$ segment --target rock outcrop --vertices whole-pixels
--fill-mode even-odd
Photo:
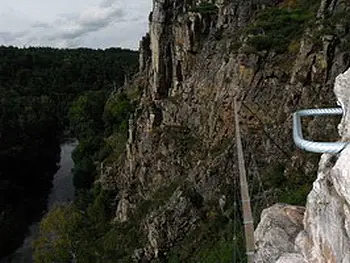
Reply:
[[[324,154],[321,158],[317,180],[314,183],[313,188],[307,199],[306,210],[304,221],[304,230],[299,236],[297,240],[297,244],[307,262],[350,262],[350,194],[349,190],[350,180],[350,148],[348,145],[340,154],[336,155]],[[350,98],[350,69],[346,73],[339,75],[336,80],[335,87],[335,93],[345,112],[339,127],[339,133],[342,137],[342,140],[348,140],[349,136],[348,128],[350,124],[349,108]]]
[[[172,248],[186,242],[186,249],[196,251],[203,236],[185,240],[187,236],[193,234],[204,225],[214,226],[220,219],[228,223],[237,209],[234,204],[238,191],[238,185],[234,139],[233,101],[236,96],[243,102],[240,112],[242,133],[248,170],[252,183],[261,180],[272,181],[281,177],[283,181],[293,181],[294,177],[302,175],[303,180],[311,180],[316,173],[317,165],[316,159],[296,149],[291,139],[291,113],[300,108],[334,105],[336,101],[332,94],[332,87],[336,76],[349,67],[350,51],[344,48],[344,41],[336,36],[324,36],[324,30],[308,30],[291,42],[284,53],[270,50],[254,51],[249,44],[248,25],[254,22],[260,12],[268,7],[291,7],[296,1],[219,0],[201,7],[201,1],[189,0],[155,0],[150,18],[150,32],[140,43],[140,71],[131,85],[142,87],[142,94],[129,126],[129,138],[125,154],[117,160],[106,162],[102,171],[105,187],[117,189],[115,221],[124,222],[136,219],[145,240],[142,246],[135,248],[134,260],[147,262],[156,259],[164,260]],[[282,207],[278,220],[271,223],[286,221],[290,227],[285,233],[293,240],[300,229],[300,208],[294,207],[288,208]],[[275,202],[285,189],[274,189],[270,183],[264,183],[268,194],[255,193],[253,200],[257,208],[255,216],[267,205]],[[342,1],[324,1],[318,13],[320,19],[332,17],[335,12],[343,12],[349,5]],[[326,126],[317,119],[307,123],[307,127],[313,137],[333,137],[331,122]],[[299,260],[301,256],[292,248],[282,250]],[[259,237],[266,248],[270,246],[263,237]],[[261,181],[255,185],[257,189],[262,186]],[[340,20],[336,28],[342,28]],[[282,256],[279,261],[286,262]],[[285,211],[294,211],[292,215]]]
[[[303,228],[303,218],[305,209],[301,207],[278,204],[263,211],[260,222],[255,232],[255,238],[256,246],[258,249],[254,259],[256,263],[269,262],[275,262],[280,259],[282,255],[288,253],[290,258],[292,255],[294,258],[297,253],[295,247],[295,238],[300,233]]]
[[[290,221],[289,217],[285,215],[279,220],[280,214],[284,211],[285,207],[273,207],[264,211],[262,215],[261,221],[256,231],[257,243],[256,262],[286,262],[290,263],[305,262],[313,263],[340,262],[350,262],[350,194],[348,185],[350,184],[350,162],[350,147],[348,146],[340,153],[335,155],[329,154],[323,154],[320,161],[318,175],[312,190],[308,196],[305,211],[305,216],[303,216],[303,225],[300,225],[301,220],[299,219],[299,228],[295,228],[290,232]],[[339,132],[343,141],[347,141],[349,137],[349,132],[350,118],[349,114],[350,98],[350,69],[343,74],[340,74],[336,79],[334,91],[343,109],[344,113],[343,117],[339,126]],[[283,223],[275,224],[271,223],[271,218],[275,218]],[[290,252],[295,254],[285,254]],[[268,248],[265,244],[269,244]]]

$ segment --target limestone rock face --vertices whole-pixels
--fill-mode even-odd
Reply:
[[[259,249],[255,255],[255,263],[275,262],[279,259],[281,260],[277,262],[288,262],[280,257],[285,253],[290,253],[294,257],[296,252],[294,243],[296,237],[303,228],[304,207],[300,207],[281,204],[277,204],[265,210],[264,210],[261,216],[261,221],[255,232],[255,239],[256,245]]]
[[[247,52],[244,32],[266,6],[280,6],[286,1],[276,0],[216,0],[210,12],[199,12],[198,7],[203,0],[154,0],[150,17],[149,32],[140,44],[140,71],[130,85],[140,87],[141,93],[135,112],[129,123],[129,137],[124,154],[115,160],[110,157],[102,167],[104,187],[116,189],[115,220],[121,223],[135,220],[143,238],[142,245],[135,248],[134,259],[141,262],[164,259],[169,251],[199,229],[204,223],[213,222],[218,218],[229,220],[238,188],[237,158],[235,148],[235,135],[233,101],[235,97],[243,101],[240,113],[241,127],[248,174],[256,181],[276,168],[277,164],[283,167],[281,175],[288,179],[301,172],[305,178],[316,175],[317,163],[295,147],[291,139],[291,113],[301,108],[335,105],[336,101],[332,89],[335,78],[349,67],[349,54],[340,47],[347,42],[336,38],[325,38],[316,44],[307,31],[295,44],[294,51],[286,54],[278,54],[273,51],[265,52]],[[280,231],[272,232],[262,229],[258,235],[265,252],[270,245],[262,234],[267,233],[273,236],[283,232],[288,238],[287,243],[281,244],[283,251],[270,253],[273,257],[287,259],[283,253],[299,260],[296,249],[286,247],[300,229],[297,217],[287,214],[288,208],[276,206],[274,210],[279,219],[275,221],[266,213],[267,222],[278,224]],[[317,135],[325,139],[332,135],[329,128],[336,125],[325,125],[317,119],[306,124],[311,136]],[[258,209],[256,215],[269,203],[274,203],[278,193],[271,190],[267,202],[262,195],[254,196],[253,201]],[[319,14],[326,12],[330,18],[337,9],[343,10],[344,2],[330,6],[325,0]],[[194,252],[201,239],[187,240]],[[286,230],[281,226],[283,221],[290,225]],[[300,215],[300,208],[289,208],[296,213]],[[243,42],[242,46],[237,46],[237,42]]]
[[[337,77],[335,85],[334,90],[335,93],[339,103],[343,110],[343,114],[341,122],[338,127],[340,136],[342,137],[343,141],[347,141],[350,136],[350,102],[349,98],[350,94],[350,70],[348,70],[348,71],[343,74],[342,74]]]
[[[195,229],[196,223],[200,218],[200,214],[189,198],[182,190],[176,190],[171,197],[168,204],[159,211],[155,211],[146,219],[144,226],[150,244],[145,250],[146,257],[154,256],[166,260],[162,254],[161,256],[159,248],[165,245],[170,247],[174,245],[179,234],[179,231],[183,235]]]
[[[144,36],[140,42],[139,55],[139,71],[141,72],[148,69],[146,69],[146,68],[151,58],[150,41],[150,37],[148,33],[146,36]]]
[[[276,263],[307,263],[301,255],[296,253],[288,253],[284,254],[280,257],[279,258]]]

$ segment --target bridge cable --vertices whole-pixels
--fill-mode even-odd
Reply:
[[[234,102],[235,120],[236,142],[237,151],[238,159],[238,163],[240,178],[241,197],[243,214],[243,220],[245,235],[246,250],[247,260],[248,263],[254,263],[254,253],[255,249],[254,236],[254,226],[251,207],[249,194],[247,180],[243,151],[239,125],[237,101],[235,97]]]

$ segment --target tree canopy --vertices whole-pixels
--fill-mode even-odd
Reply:
[[[94,155],[103,145],[102,136],[105,124],[103,120],[104,106],[110,92],[119,89],[124,83],[126,78],[133,75],[137,67],[139,53],[119,48],[112,48],[104,50],[95,50],[83,48],[76,49],[32,48],[21,48],[0,46],[0,235],[0,258],[10,253],[20,245],[28,225],[39,218],[46,205],[46,198],[52,185],[51,181],[59,159],[59,144],[64,136],[78,136],[82,143],[78,148],[76,162],[76,178],[81,181],[81,188],[90,187],[95,175]],[[63,213],[62,209],[56,212]]]

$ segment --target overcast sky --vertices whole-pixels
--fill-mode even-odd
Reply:
[[[148,20],[148,15],[151,10],[152,0],[0,0],[0,45],[10,45],[22,47],[35,46],[68,47],[68,48],[81,47],[99,48],[118,47],[137,49],[139,41],[143,35],[147,32]]]

